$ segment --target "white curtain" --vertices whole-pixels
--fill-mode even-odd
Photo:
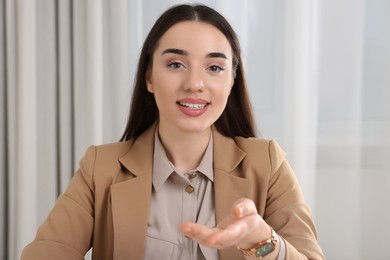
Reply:
[[[1,177],[1,228],[2,234],[0,246],[1,259],[18,259],[22,248],[33,239],[38,225],[42,222],[53,205],[59,193],[63,191],[77,167],[78,162],[88,145],[118,140],[125,125],[130,98],[129,47],[129,22],[128,1],[104,1],[90,0],[86,1],[54,0],[0,0],[1,59],[1,146]]]
[[[199,1],[211,6],[223,13],[236,30],[241,41],[249,86],[259,128],[265,138],[275,138],[282,146],[299,179],[307,201],[312,208],[319,235],[319,241],[328,259],[390,259],[390,227],[387,223],[390,218],[390,188],[390,43],[390,0],[285,0],[207,1]],[[142,42],[156,18],[170,5],[190,1],[126,0],[0,0],[0,123],[0,166],[2,173],[0,183],[0,221],[0,259],[18,259],[22,247],[32,240],[39,224],[43,221],[59,194],[66,186],[88,145],[118,141],[126,123],[135,68]]]

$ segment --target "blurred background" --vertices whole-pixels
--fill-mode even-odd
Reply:
[[[213,1],[197,1],[218,9],[230,22],[240,37],[250,91],[258,125],[263,137],[276,139],[284,149],[301,184],[307,202],[311,207],[318,230],[319,241],[328,259],[390,259],[390,94],[390,0],[217,0]],[[143,40],[157,17],[171,5],[190,1],[130,0],[0,0],[0,259],[18,259],[22,248],[34,238],[36,231],[78,167],[78,162],[89,145],[118,141],[121,136],[127,119],[134,74]]]

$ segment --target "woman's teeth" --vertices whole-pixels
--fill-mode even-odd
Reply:
[[[205,104],[200,104],[184,103],[180,103],[179,101],[179,105],[185,107],[192,109],[201,109],[205,107],[207,105]]]

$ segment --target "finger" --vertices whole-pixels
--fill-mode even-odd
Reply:
[[[244,226],[240,227],[243,224],[238,223],[235,225],[231,225],[226,229],[222,229],[218,227],[214,228],[210,228],[199,224],[186,222],[182,224],[180,228],[184,235],[204,246],[220,249],[235,245],[237,241],[241,238],[244,233],[243,230]]]
[[[263,221],[260,215],[256,214],[252,214],[254,215],[249,215],[242,218],[236,220],[232,222],[217,233],[216,232],[213,236],[216,242],[215,243],[219,245],[229,246],[237,244],[240,241],[246,236],[254,231],[259,225]]]
[[[223,248],[235,245],[237,242],[241,240],[244,235],[245,237],[247,227],[246,222],[241,219],[233,222],[232,222],[228,225],[222,229],[218,229],[218,232],[213,233],[210,239],[214,242],[214,247],[219,248]]]
[[[260,216],[256,214],[257,215],[252,215],[246,216],[240,219],[233,219],[229,217],[225,219],[231,219],[225,223],[222,228],[220,224],[215,228],[211,228],[195,223],[189,222],[183,223],[180,227],[180,229],[183,233],[185,235],[191,239],[205,246],[214,248],[221,249],[235,245],[240,241],[258,225],[259,221],[262,220]]]
[[[257,214],[257,209],[253,201],[249,199],[245,198],[243,198],[238,200],[233,204],[232,208],[231,213],[235,218],[241,218],[246,216],[251,215]]]
[[[185,222],[180,225],[180,229],[183,234],[188,237],[202,245],[209,246],[209,247],[213,245],[214,244],[214,240],[212,238],[213,234],[217,232],[217,228],[211,228],[200,224],[189,222]]]

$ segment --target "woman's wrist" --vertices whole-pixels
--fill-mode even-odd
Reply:
[[[242,248],[241,249],[238,245],[237,247],[245,257],[250,259],[255,258],[276,259],[278,256],[280,248],[279,246],[279,242],[280,238],[279,237],[274,230],[270,227],[271,232],[271,236],[267,239],[262,240],[251,247],[246,249]]]
[[[272,235],[272,229],[259,215],[258,227],[254,229],[251,233],[246,236],[236,244],[240,248],[251,248],[257,244],[261,241],[269,239]]]

